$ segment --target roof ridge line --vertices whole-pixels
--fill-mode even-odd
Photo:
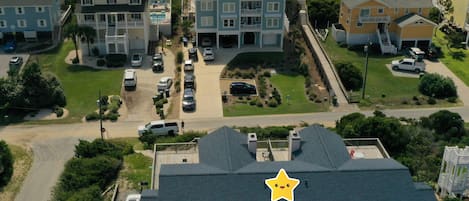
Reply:
[[[223,134],[225,139],[225,144],[229,146],[224,146],[228,157],[225,158],[227,158],[228,166],[228,171],[233,171],[232,163],[231,158],[231,143],[229,143],[228,135],[227,134],[227,127],[223,127],[223,132],[224,130]]]
[[[328,160],[333,168],[337,169],[336,165],[332,162],[330,155],[328,151],[329,150],[327,150],[322,137],[320,133],[318,133],[319,139],[319,141],[323,148],[326,156]],[[315,130],[317,130],[316,127]]]

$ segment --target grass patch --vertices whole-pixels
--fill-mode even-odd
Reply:
[[[119,138],[107,139],[112,143],[117,143],[121,144],[122,143],[126,143],[132,145],[133,149],[136,150],[144,150],[143,148],[143,144],[139,141],[138,137],[127,137],[123,138]]]
[[[120,174],[121,178],[123,178],[127,180],[130,184],[130,188],[135,189],[135,190],[139,188],[139,183],[143,181],[148,183],[149,185],[151,182],[151,176],[152,168],[151,170],[152,164],[152,159],[140,153],[136,153],[124,156],[124,165],[123,163],[124,168],[121,170]]]
[[[23,147],[10,144],[8,144],[14,159],[14,171],[11,179],[9,183],[2,189],[0,189],[0,200],[5,201],[13,201],[18,192],[19,192],[23,182],[27,175],[30,168],[31,168],[33,160],[32,152]]]
[[[469,85],[469,68],[467,68],[469,61],[469,50],[463,49],[459,49],[451,48],[447,47],[448,41],[444,38],[445,34],[439,30],[436,31],[436,36],[433,37],[433,44],[440,47],[442,52],[442,57],[438,59],[443,63],[467,85]]]
[[[285,56],[283,52],[250,52],[248,53],[241,53],[234,57],[227,65],[228,68],[239,67],[239,66],[243,67],[247,64],[249,64],[249,66],[253,66],[260,65],[268,63],[275,64],[283,61],[283,60]]]
[[[281,95],[282,99],[282,103],[276,107],[261,107],[253,106],[248,104],[244,104],[224,105],[224,116],[233,116],[256,115],[278,114],[297,113],[305,113],[314,112],[327,111],[327,104],[319,104],[308,101],[306,96],[304,87],[305,79],[302,75],[278,74],[271,77],[270,80],[273,84],[279,91]],[[287,94],[289,97],[287,101]]]
[[[95,110],[96,106],[96,102],[99,89],[103,95],[120,94],[123,69],[103,70],[99,70],[84,66],[76,65],[70,65],[65,62],[65,58],[71,50],[75,50],[72,41],[65,41],[55,49],[49,52],[33,56],[28,60],[31,62],[38,62],[44,72],[50,72],[56,75],[60,81],[64,90],[67,102],[65,108],[69,110],[69,116],[65,119],[49,121],[40,121],[46,123],[55,122],[53,123],[63,122],[67,123],[74,122],[78,122],[88,113]]]
[[[370,104],[382,104],[387,106],[398,105],[402,99],[420,95],[418,88],[419,79],[413,78],[396,77],[386,68],[385,64],[390,64],[392,60],[402,58],[402,56],[394,56],[384,55],[384,56],[377,52],[370,52],[369,57],[367,82],[366,85],[366,94],[369,99],[365,102],[361,101],[360,106],[367,106]],[[344,47],[339,46],[331,36],[322,44],[333,62],[350,62],[364,72],[365,64],[365,54],[362,49],[355,51],[350,50]],[[385,98],[381,98],[384,93]]]

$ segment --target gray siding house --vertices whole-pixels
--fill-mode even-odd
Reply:
[[[2,0],[0,3],[0,39],[9,40],[13,39],[14,37],[19,40],[36,40],[39,38],[45,38],[54,39],[54,30],[58,29],[60,18],[60,0],[20,0],[16,1],[12,0]]]

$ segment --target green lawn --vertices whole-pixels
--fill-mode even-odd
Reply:
[[[140,153],[135,153],[128,155],[124,156],[124,166],[120,173],[120,177],[124,178],[131,183],[131,188],[132,188],[136,190],[139,188],[139,183],[142,182],[146,182],[150,185],[151,181],[152,163],[152,159]]]
[[[440,60],[442,62],[455,74],[467,85],[469,86],[469,50],[461,49],[447,48],[447,42],[444,38],[444,33],[437,29],[436,35],[433,39],[434,45],[441,47],[442,52],[443,56]]]
[[[370,98],[365,102],[361,101],[360,105],[365,107],[376,104],[382,104],[388,106],[392,106],[396,104],[400,104],[403,99],[410,99],[414,96],[420,95],[418,88],[419,79],[413,78],[394,77],[390,71],[386,68],[385,64],[390,64],[392,60],[402,58],[402,56],[382,56],[381,54],[370,52],[369,57],[368,70],[368,74],[366,86],[366,94]],[[357,51],[348,50],[347,48],[339,46],[332,37],[328,37],[326,41],[323,44],[329,56],[334,63],[341,62],[351,62],[363,72],[365,68],[365,53],[363,52],[363,48],[357,48]],[[385,94],[385,98],[381,97]]]
[[[64,89],[67,101],[67,105],[65,107],[70,112],[68,117],[62,120],[55,120],[54,123],[59,122],[78,122],[87,114],[97,109],[96,102],[98,95],[98,91],[101,90],[102,95],[109,95],[113,94],[120,95],[121,83],[123,73],[123,69],[103,70],[97,70],[89,67],[65,64],[65,58],[74,47],[72,42],[66,41],[57,48],[47,53],[41,54],[30,58],[30,62],[36,62],[38,61],[44,72],[48,71],[56,75],[61,82]]]
[[[252,106],[248,104],[244,104],[240,103],[233,105],[228,106],[224,104],[224,116],[233,116],[256,115],[278,114],[297,113],[305,113],[312,112],[327,111],[328,105],[326,104],[320,104],[314,103],[308,100],[305,94],[304,86],[305,80],[303,76],[297,75],[278,74],[271,77],[270,80],[274,86],[278,89],[282,97],[282,104],[274,108],[265,106],[263,107]],[[287,95],[290,96],[287,102]]]

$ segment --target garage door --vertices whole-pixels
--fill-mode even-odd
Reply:
[[[277,37],[276,36],[278,35],[274,34],[265,34],[263,38],[263,44],[266,45],[276,45],[277,41]]]
[[[131,40],[129,41],[130,49],[145,49],[145,41],[142,39],[133,39],[135,40]]]

